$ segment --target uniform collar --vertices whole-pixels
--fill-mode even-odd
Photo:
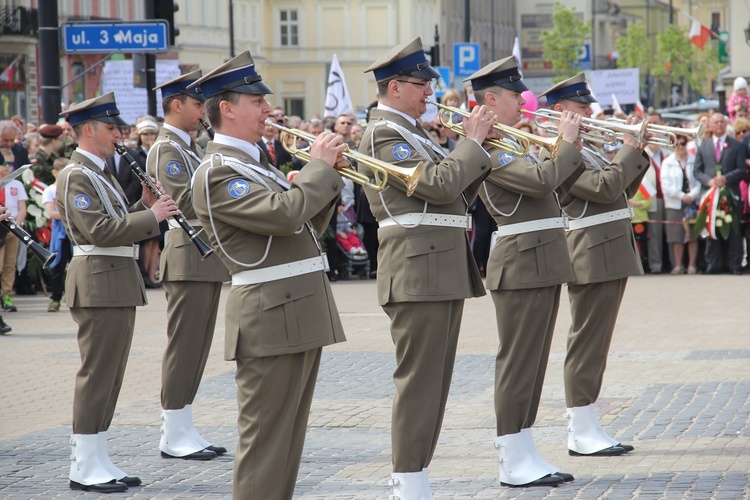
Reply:
[[[378,103],[377,109],[394,113],[399,115],[403,117],[408,121],[414,126],[416,126],[417,122],[414,118],[398,110],[388,106],[382,103]]]
[[[214,137],[213,142],[217,144],[228,146],[238,149],[244,152],[257,162],[260,163],[260,150],[257,145],[234,137],[222,134],[217,132]]]
[[[190,135],[186,132],[180,129],[166,123],[161,127],[167,129],[178,136],[188,147],[191,145],[192,139]]]
[[[83,155],[89,159],[98,167],[99,167],[102,172],[104,172],[106,165],[105,160],[94,154],[82,149],[79,146],[75,151]]]

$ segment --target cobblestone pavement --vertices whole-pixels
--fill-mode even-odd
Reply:
[[[496,339],[494,313],[490,297],[467,300],[452,389],[438,449],[429,470],[437,499],[552,498],[664,498],[727,499],[750,498],[750,340],[747,310],[742,302],[750,283],[746,276],[649,276],[630,279],[608,363],[604,389],[598,404],[602,423],[616,438],[636,446],[635,453],[613,458],[568,457],[562,372],[566,333],[570,323],[567,296],[563,295],[540,411],[534,431],[538,449],[548,461],[577,476],[574,482],[552,489],[510,489],[499,486],[496,454],[492,445],[495,423],[492,392]],[[390,470],[390,413],[394,360],[387,319],[376,302],[375,281],[349,281],[332,285],[349,341],[324,350],[295,499],[387,499]],[[97,497],[93,494],[72,492],[67,488],[70,422],[74,376],[79,364],[75,325],[66,309],[56,314],[46,312],[47,297],[16,297],[19,312],[2,314],[14,330],[0,339],[0,499]],[[149,498],[231,498],[233,454],[203,463],[161,459],[158,454],[160,362],[165,342],[166,304],[162,290],[149,290],[149,305],[139,310],[129,364],[110,434],[110,453],[117,466],[142,478],[145,484],[118,497]],[[194,409],[197,426],[210,441],[233,449],[236,442],[236,408],[233,364],[223,360],[223,318],[221,313],[214,344]]]

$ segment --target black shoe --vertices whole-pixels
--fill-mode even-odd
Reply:
[[[574,475],[559,471],[555,473],[555,475],[560,476],[563,480],[563,482],[571,482],[575,480]]]
[[[215,453],[217,455],[223,455],[227,453],[227,449],[225,447],[210,445],[204,449]]]
[[[0,317],[0,335],[2,335],[11,331],[12,331],[12,328],[2,320],[2,317]]]
[[[625,449],[618,445],[619,446],[612,446],[596,452],[588,454],[580,453],[569,449],[569,455],[572,456],[618,456],[625,453]]]
[[[113,479],[110,482],[91,485],[85,485],[71,480],[69,483],[69,488],[73,490],[78,490],[95,492],[100,493],[115,493],[128,491],[128,486]]]
[[[126,476],[122,478],[117,480],[119,482],[124,484],[129,487],[134,487],[139,486],[143,483],[142,482],[140,478],[135,476]]]
[[[147,289],[157,289],[162,287],[160,286],[162,286],[160,282],[153,282],[148,278],[144,278],[144,284]]]
[[[166,453],[162,451],[161,454],[162,458],[176,458],[186,460],[211,460],[217,457],[216,453],[212,451],[203,450],[196,452],[183,456],[173,456]]]
[[[500,484],[503,486],[514,487],[521,487],[550,486],[556,486],[560,484],[564,481],[562,477],[557,474],[549,474],[543,477],[525,484],[518,485],[501,482]]]
[[[617,443],[619,444],[615,445],[624,449],[626,453],[630,452],[634,450],[634,446],[621,443]]]

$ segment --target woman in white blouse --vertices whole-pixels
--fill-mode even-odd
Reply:
[[[683,259],[684,244],[688,246],[688,274],[696,274],[696,260],[698,248],[698,242],[693,233],[698,200],[701,187],[700,182],[694,178],[693,170],[695,157],[687,151],[687,138],[683,136],[677,136],[678,141],[675,151],[662,162],[660,177],[664,200],[665,214],[667,221],[665,230],[667,242],[672,248],[673,275],[684,274]]]

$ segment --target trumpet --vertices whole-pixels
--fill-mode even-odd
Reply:
[[[626,132],[635,135],[641,139],[645,133],[645,125],[626,125],[624,122],[616,128],[608,121],[594,119],[586,117],[582,117],[579,137],[589,141],[611,144],[615,144],[621,139],[618,139],[618,132],[621,134]],[[534,123],[539,128],[553,134],[558,134],[559,130],[556,124],[560,122],[561,112],[549,109],[542,109],[537,111],[533,111],[522,109],[522,113],[534,116]],[[542,118],[549,120],[548,122],[543,122],[539,120]]]
[[[386,187],[389,176],[400,180],[405,186],[407,196],[411,196],[414,192],[425,167],[425,163],[421,162],[414,168],[402,168],[352,150],[347,147],[342,154],[350,162],[350,166],[339,171],[340,175],[358,184],[376,191],[382,190]],[[307,162],[311,161],[310,145],[303,148],[297,147],[296,140],[287,140],[291,138],[300,138],[311,144],[316,140],[316,136],[298,129],[294,129],[266,120],[266,125],[272,126],[280,131],[279,139],[284,149],[297,158]],[[373,173],[375,179],[371,180],[366,174],[355,171],[351,164],[352,160],[368,167]]]
[[[673,148],[677,147],[677,135],[685,136],[695,141],[696,147],[700,147],[705,133],[706,123],[701,123],[696,127],[689,129],[656,124],[647,123],[646,128],[646,132],[650,135],[645,139],[644,144],[650,144]],[[606,121],[611,121],[617,123],[625,123],[622,119],[612,118]],[[622,135],[617,133],[618,140],[622,140]]]
[[[484,141],[492,146],[508,153],[526,156],[530,153],[531,144],[535,144],[548,150],[553,159],[556,155],[562,140],[562,136],[552,137],[543,137],[522,131],[506,125],[496,122],[493,126],[493,130],[505,136],[510,137],[516,140],[519,144],[515,145],[498,139],[491,139]],[[439,103],[430,100],[426,100],[427,104],[432,104],[440,109],[438,118],[443,126],[462,136],[466,135],[462,125],[454,121],[452,116],[445,117],[448,114],[456,114],[465,117],[469,117],[470,113],[464,110]]]

